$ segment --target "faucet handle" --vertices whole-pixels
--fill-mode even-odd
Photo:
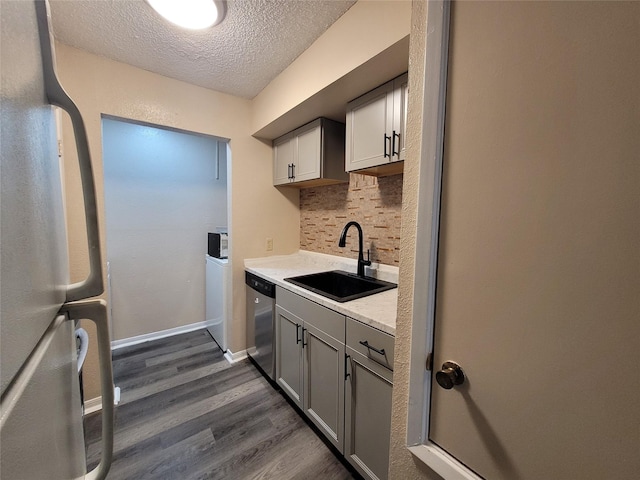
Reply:
[[[364,265],[369,266],[371,265],[370,256],[370,251],[371,250],[367,249],[367,260],[364,260],[363,263]]]

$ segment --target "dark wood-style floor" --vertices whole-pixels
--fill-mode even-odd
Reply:
[[[121,388],[121,401],[116,410],[114,460],[108,478],[112,480],[173,479],[188,480],[195,479],[350,479],[354,477],[285,400],[260,374],[248,360],[230,366],[205,329],[114,351],[113,359],[115,384]],[[100,413],[85,416],[85,431],[88,469],[96,465],[100,455]]]

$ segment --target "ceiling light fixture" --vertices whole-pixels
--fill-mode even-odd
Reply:
[[[146,0],[149,5],[158,13],[167,20],[181,27],[194,30],[207,28],[218,24],[224,19],[226,12],[226,1],[220,0]]]

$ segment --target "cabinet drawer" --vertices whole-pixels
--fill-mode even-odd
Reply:
[[[347,317],[346,330],[346,345],[354,350],[371,359],[393,371],[394,351],[395,338],[392,336],[351,318]]]
[[[340,342],[344,343],[345,339],[345,316],[313,302],[284,288],[276,286],[276,304],[304,320],[305,323],[310,324],[328,334]]]

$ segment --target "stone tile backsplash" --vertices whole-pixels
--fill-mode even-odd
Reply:
[[[301,230],[300,235],[300,248],[304,250],[353,258],[357,258],[358,248],[357,230],[352,227],[349,231],[346,248],[338,248],[338,241],[344,225],[352,219],[362,225],[365,255],[369,248],[372,261],[393,266],[399,266],[399,251],[401,224],[402,188],[403,174],[384,177],[377,177],[355,174],[350,174],[350,183],[300,189]]]

